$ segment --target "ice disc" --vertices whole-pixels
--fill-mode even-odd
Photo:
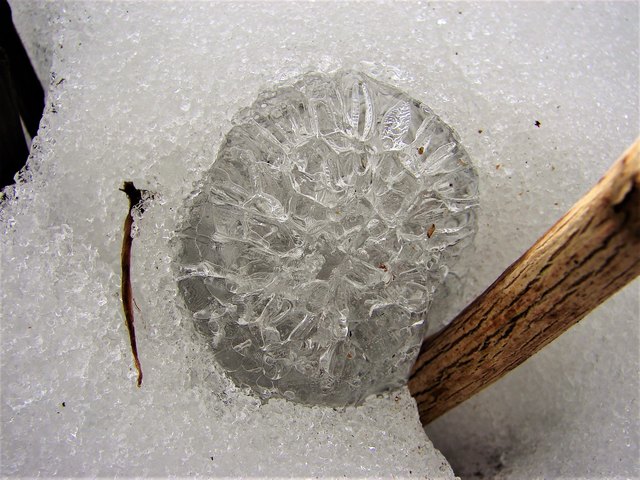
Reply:
[[[185,219],[179,230],[178,283],[188,315],[209,340],[220,365],[238,385],[248,386],[265,400],[275,395],[306,403],[340,405],[359,403],[368,395],[402,384],[419,349],[434,292],[463,248],[471,242],[476,229],[477,175],[455,132],[423,103],[394,87],[356,71],[341,70],[332,74],[308,73],[260,93],[253,105],[237,114],[213,164],[185,206]]]

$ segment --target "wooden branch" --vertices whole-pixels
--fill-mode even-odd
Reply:
[[[640,274],[640,139],[638,139],[613,166],[590,192],[580,200],[518,260],[513,264],[479,297],[454,319],[444,330],[425,340],[409,381],[409,388],[417,403],[422,423],[428,423],[472,396],[519,365],[580,320],[609,297]]]

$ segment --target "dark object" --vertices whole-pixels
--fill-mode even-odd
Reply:
[[[0,0],[0,188],[13,183],[13,176],[25,165],[28,155],[27,144],[21,124],[21,120],[30,136],[34,137],[37,133],[44,106],[44,91],[37,77],[12,21],[10,6],[6,0]]]
[[[126,219],[124,225],[124,235],[121,256],[122,282],[121,286],[123,307],[135,366],[138,373],[137,386],[141,386],[143,375],[138,355],[135,333],[133,306],[133,298],[130,269],[131,263],[131,251],[133,239],[131,232],[133,221],[132,212],[134,208],[142,208],[142,195],[143,191],[136,188],[132,182],[126,181],[121,191],[127,194],[130,204]]]
[[[28,150],[21,123],[12,81],[9,72],[9,62],[5,51],[0,47],[0,189],[12,183],[15,173],[21,169],[26,162],[28,155]]]

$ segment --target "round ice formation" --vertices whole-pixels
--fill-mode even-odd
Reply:
[[[403,383],[419,348],[431,299],[452,261],[472,239],[475,228],[474,208],[477,201],[477,175],[455,133],[426,106],[391,86],[354,71],[340,71],[332,75],[311,72],[260,94],[252,106],[237,115],[214,163],[187,204],[186,220],[180,229],[179,286],[186,307],[200,331],[209,336],[218,362],[237,384],[250,387],[264,399],[276,395],[307,403],[337,405],[357,404],[368,395]]]

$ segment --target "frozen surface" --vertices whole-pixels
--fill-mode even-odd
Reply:
[[[211,169],[188,201],[187,219],[179,229],[179,287],[187,307],[199,330],[209,338],[218,361],[238,384],[248,386],[263,398],[279,396],[309,404],[346,405],[360,403],[366,396],[403,385],[420,347],[432,298],[461,249],[471,243],[475,229],[475,208],[477,204],[477,174],[455,135],[429,108],[392,87],[356,71],[341,70],[330,75],[314,72],[293,78],[259,94],[254,104],[237,115]]]
[[[264,86],[292,71],[356,68],[378,75],[427,105],[455,130],[479,170],[480,208],[475,252],[465,253],[459,263],[469,269],[450,290],[466,285],[464,295],[445,306],[452,312],[484,289],[595,182],[638,133],[638,3],[447,3],[399,4],[220,4],[92,5],[54,4],[68,12],[56,25],[69,27],[54,42],[56,79],[40,142],[34,147],[33,176],[3,208],[2,271],[2,472],[78,474],[89,472],[140,474],[192,473],[373,476],[438,475],[438,461],[417,429],[413,412],[402,421],[387,399],[366,403],[359,434],[346,430],[344,417],[331,409],[298,407],[279,401],[260,408],[211,370],[212,358],[172,305],[176,295],[167,243],[176,226],[175,212],[210,167],[233,114],[252,103]],[[428,431],[460,475],[510,478],[639,477],[639,289],[637,281],[509,376],[430,426]],[[119,304],[119,250],[126,199],[117,190],[125,178],[161,194],[140,222],[134,249],[134,282],[145,385],[137,392]],[[25,32],[36,32],[28,2],[13,1]],[[228,390],[238,416],[234,423],[219,392]],[[252,432],[263,421],[275,427]],[[317,456],[298,457],[309,447]],[[286,433],[294,411],[297,423]],[[272,409],[293,408],[277,416]],[[250,450],[242,467],[237,459]]]
[[[277,398],[265,404],[248,392],[239,389],[217,369],[211,350],[178,306],[178,291],[172,262],[177,253],[172,239],[184,213],[184,201],[213,163],[233,114],[253,101],[264,85],[277,79],[281,61],[270,50],[276,46],[251,29],[261,25],[265,12],[251,12],[237,5],[216,6],[212,4],[101,4],[62,3],[53,18],[54,50],[49,103],[30,157],[29,170],[14,189],[7,189],[0,213],[2,258],[1,301],[1,474],[8,476],[135,476],[298,477],[453,478],[448,462],[432,447],[420,425],[414,403],[405,389],[369,399],[359,408],[307,407]],[[138,345],[146,381],[137,389],[120,300],[120,251],[127,200],[119,189],[125,179],[155,193],[142,218],[136,217],[132,260]],[[304,61],[316,71],[329,70],[322,60],[302,50],[290,58],[291,69]],[[229,34],[242,37],[243,53],[227,48]]]

